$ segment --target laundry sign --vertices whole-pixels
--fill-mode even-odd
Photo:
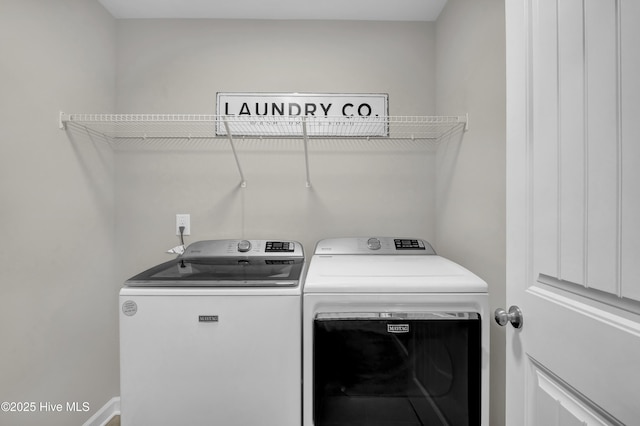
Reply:
[[[337,137],[364,136],[388,136],[388,94],[315,94],[293,93],[260,93],[218,92],[217,96],[216,113],[219,118],[216,127],[216,135],[227,135],[227,128],[232,135],[251,136],[298,136],[305,133],[309,136],[333,136]]]

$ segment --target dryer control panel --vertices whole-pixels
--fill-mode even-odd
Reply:
[[[435,255],[436,253],[430,244],[425,240],[417,238],[391,237],[346,237],[344,238],[332,238],[319,241],[315,250],[315,254],[347,255],[360,254],[365,254],[370,255],[374,254],[387,255],[399,254],[406,255]]]

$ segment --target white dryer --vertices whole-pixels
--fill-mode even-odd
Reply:
[[[470,426],[489,425],[489,321],[487,284],[465,268],[436,254],[427,241],[411,238],[339,238],[319,241],[311,260],[303,288],[303,426],[418,426]]]
[[[128,280],[120,293],[121,424],[125,426],[200,425],[246,426],[251,425],[280,426],[299,426],[301,419],[301,330],[300,317],[301,295],[300,281],[305,263],[302,246],[295,241],[237,240],[199,241],[190,245],[182,256],[154,267]]]

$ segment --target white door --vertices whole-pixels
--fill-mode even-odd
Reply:
[[[640,425],[640,0],[506,0],[507,76],[507,305],[519,305],[524,316],[521,330],[507,324],[507,425]]]

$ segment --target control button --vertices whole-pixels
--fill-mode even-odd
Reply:
[[[295,251],[294,243],[290,242],[276,241],[269,241],[266,243],[265,252],[291,252]]]
[[[239,242],[237,248],[239,252],[248,252],[251,248],[251,244],[250,242],[246,240],[243,240]]]
[[[425,245],[421,240],[411,239],[395,239],[394,241],[396,250],[425,250]]]
[[[369,238],[367,242],[367,245],[370,250],[379,250],[381,247],[381,243],[379,239],[375,238]]]

